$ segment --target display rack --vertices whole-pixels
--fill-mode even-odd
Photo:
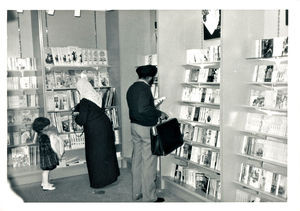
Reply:
[[[272,56],[267,58],[257,57],[246,58],[246,60],[253,71],[250,75],[254,76],[246,84],[249,91],[249,104],[238,106],[241,112],[241,116],[240,120],[244,119],[244,127],[239,127],[237,138],[240,142],[240,151],[236,153],[237,159],[240,166],[239,173],[239,178],[232,182],[237,186],[236,197],[237,201],[241,198],[239,195],[241,190],[252,190],[251,195],[255,197],[257,201],[266,201],[287,202],[287,106],[287,71],[288,55],[283,56]],[[256,41],[264,43],[264,39]],[[259,53],[265,50],[258,49]],[[282,40],[287,40],[287,38],[280,38]],[[274,46],[278,44],[274,42]]]
[[[37,68],[37,62],[36,58],[30,57],[31,58],[10,57],[8,58],[7,75],[7,122],[8,129],[7,152],[8,159],[7,160],[7,166],[8,178],[14,182],[14,178],[21,177],[25,173],[31,172],[30,169],[37,169],[39,165],[39,150],[35,139],[36,137],[34,132],[31,127],[31,125],[34,119],[43,113],[42,94],[42,87],[39,81],[41,78],[41,70]]]
[[[220,46],[210,46],[206,52],[210,50],[215,52],[215,57],[211,58],[207,57],[209,61],[203,61],[195,63],[189,63],[183,66],[185,70],[185,78],[183,83],[181,83],[182,89],[182,97],[178,104],[180,112],[179,116],[179,120],[184,138],[184,145],[173,152],[173,167],[175,163],[175,168],[183,168],[179,171],[171,172],[170,176],[166,176],[165,180],[168,186],[174,186],[189,195],[190,200],[211,202],[216,201],[221,201],[220,177],[221,173],[220,164],[220,101],[220,59]],[[205,57],[201,52],[205,52],[205,49],[197,50],[193,49],[191,58]],[[187,61],[192,60],[188,55],[189,53],[187,49]],[[194,171],[194,173],[189,173],[189,171]]]

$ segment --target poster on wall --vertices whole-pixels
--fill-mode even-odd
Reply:
[[[204,33],[204,40],[214,39],[216,38],[220,38],[221,30],[221,10],[202,10],[202,14]]]

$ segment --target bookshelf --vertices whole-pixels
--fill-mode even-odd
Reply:
[[[263,54],[264,48],[256,46],[264,46],[265,39],[258,39],[255,41],[259,45],[254,46],[252,41],[249,48],[254,48],[256,57],[248,57],[245,59],[246,76],[243,82],[246,94],[243,102],[236,106],[236,111],[239,111],[239,115],[235,116],[232,130],[235,137],[236,143],[239,147],[235,149],[235,157],[236,167],[235,172],[236,178],[232,181],[235,187],[236,196],[235,194],[236,201],[244,201],[243,194],[250,191],[252,196],[258,201],[287,202],[287,146],[288,142],[287,133],[287,86],[288,56],[283,43],[287,42],[287,37],[274,37],[266,40],[274,40],[273,45],[274,49],[281,49],[280,56],[267,56]],[[272,54],[276,54],[275,50]]]
[[[57,128],[59,132],[60,137],[64,140],[66,153],[59,167],[64,168],[69,168],[70,166],[85,165],[84,137],[83,128],[79,127],[74,121],[71,115],[72,109],[80,100],[78,93],[76,89],[76,84],[79,79],[84,77],[91,83],[94,88],[102,97],[102,107],[104,108],[107,115],[111,120],[116,140],[117,158],[121,161],[121,154],[120,127],[117,107],[114,100],[116,93],[115,88],[110,86],[109,71],[109,66],[107,63],[107,52],[104,50],[82,48],[71,46],[73,47],[52,47],[44,49],[48,58],[56,58],[51,63],[51,59],[45,66],[45,92],[44,94],[46,99],[45,108],[45,116],[48,116]],[[66,60],[62,58],[69,58],[70,55],[73,55],[73,60]],[[79,61],[74,58],[83,58]]]
[[[9,57],[7,65],[7,118],[8,131],[7,150],[8,161],[7,165],[9,174],[14,169],[26,169],[29,167],[35,168],[35,166],[39,165],[38,152],[38,147],[35,141],[34,131],[32,131],[31,126],[32,121],[42,113],[41,97],[41,87],[37,82],[41,77],[40,70],[37,69],[36,58],[32,57],[23,58]]]
[[[168,185],[175,185],[186,192],[191,194],[193,199],[196,195],[199,201],[209,201],[207,202],[221,201],[220,188],[221,184],[220,180],[221,176],[220,140],[220,55],[221,50],[220,46],[209,46],[204,49],[198,49],[186,50],[186,56],[187,64],[183,65],[184,71],[184,76],[182,84],[181,82],[182,90],[181,100],[177,102],[179,106],[179,121],[181,125],[181,131],[184,137],[184,144],[173,152],[175,167],[181,166],[182,170],[171,171],[171,175],[165,178]],[[186,176],[185,171],[190,171],[190,169],[194,169],[196,173],[190,176]],[[196,177],[202,173],[207,180],[201,180],[203,177]],[[176,174],[185,175],[176,179]],[[219,189],[217,191],[215,185],[218,184]],[[194,177],[193,179],[188,177]],[[189,182],[191,179],[193,182]]]
[[[14,131],[24,132],[28,130],[32,136],[31,123],[34,118],[40,116],[46,116],[58,127],[59,135],[65,142],[65,153],[64,158],[58,167],[51,174],[51,179],[78,175],[83,174],[87,174],[87,170],[85,160],[84,139],[84,135],[80,136],[82,129],[72,120],[71,113],[71,108],[78,102],[79,98],[76,92],[75,84],[79,77],[85,77],[92,82],[97,92],[101,93],[103,97],[103,105],[106,109],[106,113],[113,123],[113,128],[116,138],[116,149],[120,168],[122,159],[121,154],[122,148],[120,132],[121,128],[119,122],[119,108],[115,99],[116,89],[109,84],[111,76],[109,70],[111,66],[107,63],[107,51],[99,49],[97,45],[97,41],[103,42],[102,39],[96,41],[96,48],[92,47],[89,42],[80,40],[80,43],[90,47],[84,47],[66,46],[64,42],[61,47],[49,47],[49,41],[55,43],[63,40],[67,43],[74,43],[78,36],[70,37],[52,35],[48,29],[62,20],[57,20],[61,15],[65,15],[63,11],[57,13],[56,17],[49,22],[48,17],[45,11],[31,11],[23,13],[31,19],[31,23],[23,22],[30,25],[32,32],[29,36],[33,38],[30,43],[33,52],[29,52],[35,57],[25,58],[12,56],[8,58],[8,69],[7,73],[8,87],[7,93],[8,97],[8,135],[10,143],[8,146],[8,178],[13,186],[41,181],[41,172],[38,162],[38,145],[33,141],[34,137],[28,138],[24,141],[15,144],[13,138]],[[26,148],[19,152],[34,155],[29,164],[26,161],[26,166],[13,165],[11,151],[17,151],[19,147]],[[86,12],[89,14],[82,16],[82,21],[88,20],[89,17],[94,19],[94,12]],[[95,36],[95,31],[90,32],[88,29],[85,34]],[[18,117],[29,116],[26,120],[13,117],[12,114]],[[33,100],[37,101],[36,105],[33,105]],[[103,13],[97,18],[103,18]],[[38,96],[35,100],[32,96],[34,95]],[[25,103],[31,103],[31,106],[25,105]],[[84,24],[80,21],[75,24]],[[24,139],[28,136],[24,133]],[[67,14],[67,19],[71,19]],[[19,15],[22,19],[23,14]],[[103,32],[98,32],[102,35]],[[31,64],[28,69],[28,64]],[[60,39],[63,37],[67,39]]]

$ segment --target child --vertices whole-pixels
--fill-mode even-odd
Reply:
[[[56,168],[56,167],[59,163],[59,158],[63,155],[59,153],[59,157],[58,156],[51,146],[50,137],[51,132],[53,134],[53,130],[50,126],[50,121],[48,118],[42,117],[37,117],[32,124],[32,126],[33,130],[37,132],[37,140],[39,144],[40,158],[40,168],[43,170],[42,175],[42,182],[41,186],[44,191],[50,190],[54,190],[55,189],[54,185],[49,183],[49,172],[54,169]],[[52,144],[53,146],[56,144]]]

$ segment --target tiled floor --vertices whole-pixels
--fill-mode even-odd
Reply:
[[[131,195],[131,186],[132,182],[130,170],[128,169],[121,169],[121,174],[117,182],[102,189],[105,191],[105,194],[97,194],[93,193],[93,189],[90,188],[89,185],[88,175],[83,175],[59,179],[50,181],[56,185],[56,190],[50,191],[43,191],[40,186],[40,183],[36,183],[32,184],[24,185],[13,188],[16,193],[26,202],[132,202]],[[183,202],[183,200],[173,195],[166,190],[159,194],[165,198],[165,202]]]

